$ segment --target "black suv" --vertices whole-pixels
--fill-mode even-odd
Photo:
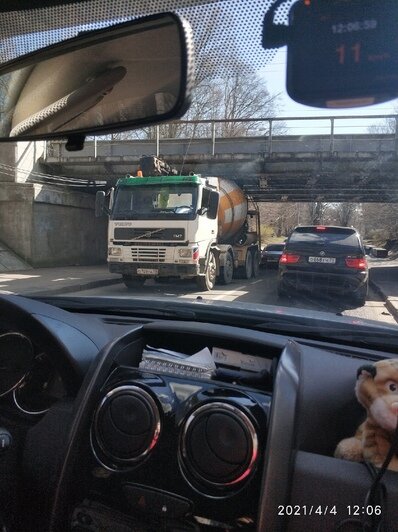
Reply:
[[[360,305],[365,305],[368,289],[368,268],[365,256],[365,251],[358,232],[353,228],[318,225],[320,226],[300,226],[295,228],[290,235],[285,245],[285,249],[279,261],[278,284],[278,293],[280,297],[285,296],[293,290],[310,290],[318,294],[333,293],[350,296]]]

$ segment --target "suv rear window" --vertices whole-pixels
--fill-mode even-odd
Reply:
[[[324,227],[326,228],[319,229],[315,227],[299,227],[294,230],[291,235],[288,242],[290,244],[312,244],[325,246],[330,245],[346,246],[348,248],[355,248],[357,249],[361,247],[356,231],[352,229],[346,228]]]

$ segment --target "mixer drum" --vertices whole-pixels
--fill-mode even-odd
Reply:
[[[234,236],[238,234],[246,219],[247,213],[247,200],[242,190],[232,181],[219,178],[219,185],[220,199],[218,213],[218,227],[219,243],[230,243]]]

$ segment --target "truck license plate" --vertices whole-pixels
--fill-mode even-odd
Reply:
[[[322,257],[309,257],[308,262],[313,263],[322,263],[335,264],[336,262],[336,258]]]
[[[137,268],[137,269],[137,274],[142,275],[158,275],[158,269],[139,268]]]

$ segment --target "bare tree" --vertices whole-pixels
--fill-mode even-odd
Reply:
[[[372,134],[393,134],[396,132],[397,122],[398,120],[398,107],[395,107],[394,112],[397,116],[395,117],[386,118],[383,123],[371,125],[368,128],[368,132]]]
[[[365,237],[380,243],[382,243],[389,239],[394,239],[398,238],[398,204],[394,203],[371,203],[362,205],[364,229]]]
[[[261,81],[255,72],[242,66],[239,72],[225,77],[219,81],[217,87],[220,94],[220,98],[218,107],[219,113],[218,117],[226,120],[259,117],[271,117],[277,115],[278,105],[278,95],[271,95],[268,91],[263,81]],[[260,124],[257,122],[226,122],[221,124],[217,132],[219,136],[226,137],[232,137],[252,135],[258,133],[267,134],[268,123]],[[279,127],[283,125],[278,123]]]
[[[296,226],[301,225],[310,224],[309,213],[309,203],[277,202],[267,202],[259,205],[261,222],[263,230],[271,235],[278,237],[284,236],[288,236]]]
[[[195,121],[206,120],[225,120],[226,122],[216,124],[216,137],[234,137],[260,134],[265,136],[268,132],[268,122],[228,122],[228,120],[275,117],[278,112],[278,103],[279,95],[271,95],[268,91],[264,81],[257,75],[253,69],[241,63],[235,73],[216,78],[211,77],[197,81],[193,90],[191,106],[182,119]],[[176,122],[159,125],[160,138],[207,138],[212,135],[211,124],[181,124]],[[117,139],[125,140],[138,138],[151,140],[156,138],[156,125],[139,130],[124,132],[117,134]],[[283,133],[285,129],[283,122],[279,121],[273,127],[273,134]]]
[[[328,207],[328,203],[320,202],[313,202],[309,203],[307,208],[308,212],[309,223],[312,225],[320,224],[325,222],[325,216],[327,212]]]
[[[358,211],[358,203],[338,203],[333,206],[333,213],[335,218],[338,225],[343,226],[348,226],[354,223],[355,216]]]

